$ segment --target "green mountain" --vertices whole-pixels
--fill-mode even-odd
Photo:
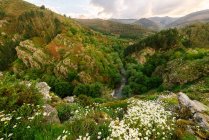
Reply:
[[[84,27],[73,20],[59,15],[43,7],[37,7],[21,0],[7,0],[1,2],[2,19],[1,20],[1,47],[0,56],[1,70],[9,69],[21,77],[28,79],[36,79],[38,78],[48,82],[54,91],[60,92],[60,94],[72,94],[75,87],[82,84],[87,84],[100,83],[112,89],[120,80],[120,70],[122,63],[117,51],[115,51],[118,46],[123,46],[128,43],[115,37],[108,37]],[[60,86],[65,86],[68,82],[71,90],[65,91],[59,91]],[[57,82],[51,79],[58,78]]]
[[[134,24],[139,25],[143,27],[151,30],[156,30],[154,31],[159,30],[160,26],[156,23],[151,20],[145,18],[141,18],[143,19],[140,19],[133,23]]]
[[[131,46],[127,47],[125,51],[125,55],[130,59],[130,55],[137,63],[129,64],[132,65],[138,65],[140,71],[139,71],[146,80],[141,83],[140,79],[138,84],[138,82],[135,83],[145,88],[140,92],[147,92],[148,90],[153,88],[151,85],[155,87],[164,88],[169,90],[173,90],[178,87],[179,88],[189,88],[191,93],[195,94],[197,89],[191,90],[189,86],[195,85],[200,82],[206,80],[209,75],[208,70],[209,67],[208,62],[209,59],[208,54],[208,33],[209,24],[196,24],[178,30],[174,29],[165,30],[150,36],[142,40],[138,43]],[[132,89],[138,85],[132,84],[134,75],[129,75],[131,79],[127,81],[130,83]],[[206,83],[200,86],[205,87],[207,82],[203,82]],[[159,82],[155,83],[152,83],[153,80]],[[131,68],[128,63],[127,62],[127,67]],[[140,93],[139,89],[136,93]]]
[[[193,24],[196,23],[208,23],[209,21],[209,10],[204,10],[196,12],[195,12],[182,17],[173,22],[166,26],[169,28],[170,27],[180,27]]]
[[[118,36],[122,38],[130,38],[132,39],[141,38],[150,34],[152,34],[152,31],[143,27],[139,25],[134,25],[122,23],[117,22],[113,20],[109,20],[95,19],[76,19],[77,21],[86,26],[91,28],[92,29],[103,33],[104,34],[109,35],[113,35]]]
[[[209,37],[209,24],[194,24],[183,28],[163,30],[155,33],[140,26],[124,24],[103,20],[75,20],[52,12],[44,6],[38,7],[21,0],[0,0],[0,140],[97,140],[130,140],[134,139],[153,140],[184,140],[209,139]],[[144,26],[150,27],[150,21],[143,19]],[[132,22],[127,19],[122,22]]]

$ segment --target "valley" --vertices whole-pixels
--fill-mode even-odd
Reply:
[[[20,0],[0,0],[0,140],[108,140],[209,140],[209,21],[208,10],[199,11],[179,18],[169,17],[155,17],[136,19],[118,19],[112,18],[108,20],[100,19],[84,19],[72,18],[54,12],[44,6],[36,6],[28,2]]]

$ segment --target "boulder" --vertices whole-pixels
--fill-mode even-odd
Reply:
[[[50,105],[46,104],[44,108],[44,113],[43,114],[47,123],[60,123],[60,120],[59,119],[57,110]]]
[[[191,100],[188,96],[181,92],[178,94],[178,99],[181,107],[185,108],[185,107],[189,109],[191,112],[191,113],[195,114],[193,113],[201,112],[203,113],[209,111],[209,107],[208,107],[200,102],[195,100]]]
[[[51,88],[51,86],[50,88],[46,82],[39,82],[41,83],[38,83],[37,82],[36,87],[39,91],[44,97],[45,100],[51,100],[51,97],[49,93]]]
[[[181,92],[179,94],[178,92],[178,97],[180,108],[180,112],[181,114],[185,114],[189,113],[191,118],[203,128],[207,130],[209,130],[209,117],[206,113],[209,111],[209,107],[205,105],[200,102],[195,100],[191,100],[188,96]]]
[[[199,113],[195,113],[194,118],[197,123],[198,121],[198,124],[203,128],[207,128],[205,129],[209,130],[209,116],[205,114]]]
[[[75,99],[74,100],[74,96],[69,97],[69,96],[65,97],[64,99],[62,99],[68,103],[73,103]]]

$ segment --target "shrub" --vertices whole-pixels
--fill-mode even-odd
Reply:
[[[93,105],[93,99],[92,98],[85,95],[82,95],[82,94],[78,96],[78,100],[79,104],[80,104],[85,107],[85,106],[89,106]]]
[[[61,122],[63,122],[69,120],[69,119],[74,117],[76,110],[80,110],[80,106],[79,105],[74,103],[73,104],[69,104],[63,103],[61,104],[60,104],[55,108],[57,109],[59,118]]]
[[[101,83],[95,83],[93,84],[80,84],[77,86],[75,88],[73,92],[73,94],[78,96],[79,95],[81,94],[89,96],[96,98],[96,97],[100,97],[102,94],[102,89],[103,87]]]
[[[45,9],[45,6],[43,5],[39,8],[41,9]]]
[[[0,20],[4,18],[6,14],[5,13],[2,8],[1,10],[0,8]]]
[[[54,85],[55,89],[55,93],[61,97],[62,98],[66,97],[67,96],[72,96],[73,94],[72,95],[74,88],[70,83],[63,81],[59,81]]]
[[[20,81],[21,80],[16,79],[16,77],[8,74],[6,74],[0,83],[0,100],[1,104],[0,105],[0,109],[5,110],[3,109],[12,110],[16,109],[24,104],[35,104],[33,105],[41,104],[42,102],[42,96],[35,87],[35,83],[31,83],[33,84],[30,86],[28,86]]]

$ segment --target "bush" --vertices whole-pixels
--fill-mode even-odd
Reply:
[[[39,8],[41,9],[45,9],[45,6],[43,5]]]
[[[74,88],[70,83],[63,81],[59,81],[54,85],[55,87],[55,93],[62,98],[66,97],[67,96],[72,96],[73,94],[72,95]]]
[[[75,113],[76,110],[80,110],[80,106],[79,105],[74,103],[73,104],[69,104],[63,103],[59,105],[55,108],[57,109],[59,118],[61,122],[63,122],[69,120],[69,119],[74,117]]]
[[[128,85],[127,85],[123,88],[122,93],[123,95],[127,97],[130,97],[132,94],[132,90],[130,86]]]
[[[78,100],[79,104],[80,104],[85,107],[85,106],[89,106],[93,105],[93,99],[92,98],[85,95],[82,95],[82,94],[78,96]]]
[[[0,8],[0,20],[4,18],[6,14],[5,13],[2,8],[1,10]]]
[[[92,84],[80,84],[77,86],[75,88],[73,92],[74,95],[78,95],[77,96],[82,94],[88,96],[96,98],[101,96],[102,94],[102,87],[103,87],[101,83],[96,83]]]
[[[28,86],[20,81],[21,80],[16,79],[16,77],[8,74],[7,73],[1,81],[0,84],[1,89],[0,87],[0,110],[6,110],[4,109],[10,110],[14,110],[20,107],[24,104],[33,104],[35,105],[42,104],[42,96],[35,87],[35,83],[31,83],[33,84],[30,86]]]
[[[70,83],[71,82],[74,80],[78,78],[78,76],[77,72],[73,71],[69,71],[67,79]]]

